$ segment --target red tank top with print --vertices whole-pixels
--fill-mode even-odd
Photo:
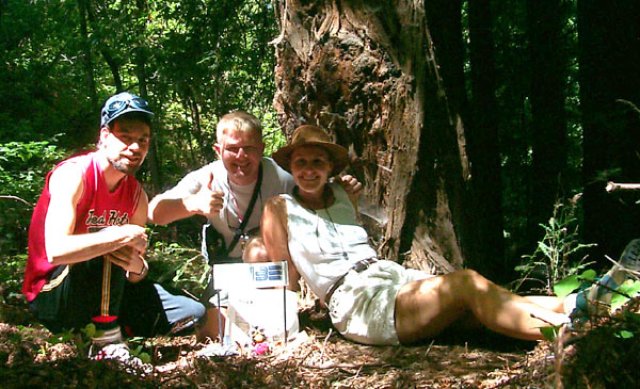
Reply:
[[[29,232],[28,257],[22,291],[28,302],[33,301],[46,283],[56,266],[48,262],[45,244],[45,220],[50,203],[49,180],[52,173],[55,169],[64,164],[75,163],[82,167],[83,175],[83,192],[76,208],[76,222],[74,234],[78,234],[95,232],[108,226],[128,224],[136,209],[142,190],[141,186],[135,178],[129,175],[125,176],[115,189],[111,193],[108,188],[96,159],[96,154],[93,152],[88,154],[70,158],[60,163],[47,175],[44,188],[33,212]]]

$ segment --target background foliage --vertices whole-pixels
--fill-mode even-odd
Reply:
[[[0,3],[0,121],[0,195],[18,196],[30,203],[35,203],[46,172],[54,162],[81,149],[91,148],[96,139],[100,107],[109,95],[121,90],[130,90],[147,98],[156,113],[153,150],[140,176],[150,195],[175,183],[187,170],[212,160],[217,118],[231,110],[244,109],[257,115],[264,124],[267,141],[271,149],[284,141],[278,129],[272,107],[274,54],[269,42],[276,34],[272,6],[264,1],[118,1],[86,0],[71,1],[7,0]],[[2,217],[0,224],[0,248],[3,253],[24,252],[26,244],[25,234],[30,214],[29,205],[3,198],[0,202]]]
[[[130,90],[147,98],[156,112],[152,150],[140,176],[150,196],[174,184],[186,172],[214,158],[215,124],[221,115],[238,108],[254,113],[264,122],[268,154],[284,141],[273,109],[275,57],[272,42],[279,34],[274,14],[275,2],[252,0],[57,0],[4,0],[0,2],[0,174],[0,195],[18,197],[35,204],[45,173],[54,162],[81,149],[91,148],[96,140],[99,108],[107,97],[117,91]],[[481,26],[492,33],[495,62],[496,125],[500,156],[500,203],[503,215],[504,257],[512,270],[523,254],[534,252],[546,231],[539,226],[554,216],[551,207],[540,217],[534,213],[538,198],[534,167],[536,126],[533,99],[535,83],[540,82],[540,69],[532,52],[537,31],[551,22],[559,24],[557,36],[548,36],[560,60],[566,136],[566,164],[556,196],[562,201],[581,193],[586,183],[601,183],[610,178],[634,180],[615,160],[606,168],[584,174],[584,133],[580,109],[584,87],[580,86],[579,2],[575,0],[554,0],[554,16],[536,25],[532,20],[534,2],[510,1],[483,1],[483,8],[491,7],[492,16]],[[0,200],[0,254],[5,255],[24,254],[30,206],[14,199]],[[459,4],[465,94],[472,97],[470,46],[473,10],[467,1],[429,2],[434,19],[443,16],[446,5]],[[197,248],[197,221],[183,221],[168,227],[154,227],[154,239]],[[635,209],[635,196],[613,197],[618,214]],[[583,220],[581,202],[576,201],[575,222],[579,227]],[[447,40],[436,47],[436,54],[444,58]],[[626,241],[631,230],[626,230],[619,240]],[[637,161],[637,155],[623,157]]]
[[[13,255],[26,251],[24,246],[27,236],[28,220],[30,220],[32,208],[42,188],[43,178],[56,161],[63,157],[64,153],[54,145],[47,141],[31,141],[29,142],[11,142],[0,145],[0,186],[2,192],[13,197],[0,198],[0,214],[2,218],[0,225],[0,253]],[[56,142],[54,137],[51,142]]]

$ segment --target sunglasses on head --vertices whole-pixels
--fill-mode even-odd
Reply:
[[[111,103],[107,106],[106,112],[110,118],[111,117],[117,114],[130,107],[137,109],[149,110],[147,102],[143,99],[139,97],[135,97],[125,100],[118,100]]]

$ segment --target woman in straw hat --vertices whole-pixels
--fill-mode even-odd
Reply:
[[[262,232],[267,251],[271,260],[288,260],[291,289],[296,289],[301,275],[313,292],[328,305],[333,326],[347,339],[366,344],[406,344],[433,337],[455,322],[478,322],[496,332],[516,338],[531,340],[542,339],[540,327],[567,323],[569,317],[563,313],[563,301],[552,297],[522,297],[512,293],[488,280],[473,270],[462,270],[440,276],[432,276],[420,271],[407,269],[392,261],[376,259],[376,252],[368,243],[367,233],[356,222],[355,198],[351,197],[338,185],[331,182],[330,178],[345,168],[348,162],[346,149],[332,142],[324,130],[315,126],[305,125],[295,129],[290,143],[276,152],[273,157],[278,164],[293,175],[296,186],[292,195],[279,195],[266,203],[262,219]]]

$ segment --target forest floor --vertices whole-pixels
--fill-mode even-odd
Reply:
[[[548,379],[554,363],[546,358],[548,345],[514,341],[494,335],[469,343],[440,340],[413,347],[375,347],[359,345],[345,340],[330,329],[329,322],[323,312],[315,312],[315,319],[308,315],[300,321],[305,331],[287,345],[275,345],[270,353],[258,356],[245,352],[235,356],[221,357],[202,356],[204,350],[203,345],[196,342],[194,335],[179,337],[161,337],[145,340],[144,347],[154,368],[152,373],[128,372],[116,363],[94,362],[85,357],[79,339],[56,340],[51,333],[37,324],[23,323],[0,323],[0,386],[8,388],[31,387],[158,387],[243,388],[400,388],[415,387],[432,388],[468,387],[497,388],[511,385],[528,386],[527,382],[540,382]],[[9,316],[5,305],[5,319]]]
[[[0,305],[0,388],[48,387],[65,388],[69,387],[202,388],[512,388],[576,387],[624,387],[640,379],[635,356],[640,350],[639,341],[621,343],[608,335],[604,338],[586,340],[586,336],[574,338],[574,344],[559,346],[559,342],[522,342],[484,332],[458,339],[451,335],[445,335],[431,342],[416,346],[376,347],[360,345],[347,341],[332,331],[326,314],[323,310],[308,308],[300,313],[300,324],[304,332],[286,346],[274,345],[270,353],[258,356],[245,352],[235,356],[219,357],[203,356],[203,345],[196,342],[194,335],[179,337],[163,337],[131,341],[132,349],[137,345],[150,357],[153,372],[127,371],[119,363],[91,361],[86,356],[86,345],[79,336],[67,339],[56,337],[31,319],[24,306],[4,304]],[[593,354],[601,355],[599,360],[594,360]],[[580,348],[581,343],[590,346]]]

